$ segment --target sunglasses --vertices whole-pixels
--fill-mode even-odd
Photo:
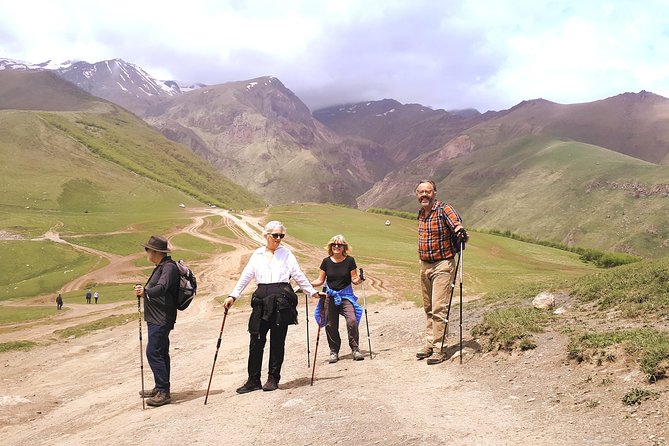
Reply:
[[[285,236],[285,234],[281,233],[274,233],[270,234],[272,238],[277,239],[283,239]]]
[[[332,245],[333,248],[342,248],[347,246],[346,244],[334,243]]]

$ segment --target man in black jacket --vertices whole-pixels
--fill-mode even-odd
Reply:
[[[156,266],[145,286],[135,285],[136,297],[144,297],[144,311],[148,329],[148,343],[146,349],[147,359],[154,376],[155,388],[140,393],[141,397],[148,397],[147,404],[151,406],[161,406],[170,402],[170,372],[169,335],[175,324],[177,311],[176,304],[180,280],[178,268],[169,255],[168,241],[164,237],[156,236],[151,236],[148,242],[144,245],[148,260]]]

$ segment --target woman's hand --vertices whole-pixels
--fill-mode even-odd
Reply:
[[[228,310],[233,304],[235,302],[235,298],[231,296],[228,296],[224,302],[223,304],[224,308],[224,309]]]

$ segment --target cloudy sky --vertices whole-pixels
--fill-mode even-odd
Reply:
[[[200,0],[179,1],[119,0],[104,2],[73,0],[19,0],[0,4],[0,56],[34,63],[73,59],[94,62],[118,57],[138,65],[156,78],[215,84],[274,74],[313,110],[327,105],[388,98],[446,109],[476,108],[481,111],[506,109],[525,99],[543,98],[561,103],[589,102],[629,91],[646,90],[669,97],[669,7],[664,0],[557,1],[549,0]]]

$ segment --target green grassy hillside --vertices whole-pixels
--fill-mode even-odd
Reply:
[[[118,254],[134,253],[150,233],[162,233],[191,221],[187,214],[189,208],[209,203],[228,208],[244,208],[264,206],[262,199],[237,185],[186,148],[168,140],[137,117],[115,105],[91,96],[55,76],[30,73],[0,73],[0,193],[0,262],[13,268],[0,279],[0,300],[54,293],[61,286],[74,278],[103,265],[104,260],[41,237],[51,230],[67,241],[82,235],[77,244]]]
[[[0,167],[0,228],[28,236],[40,234],[57,225],[62,232],[101,231],[119,230],[130,224],[140,224],[148,218],[155,221],[158,214],[170,219],[179,211],[179,203],[196,204],[198,199],[229,206],[258,206],[261,202],[256,196],[241,189],[211,169],[204,169],[205,163],[184,149],[166,140],[129,114],[108,115],[1,111],[0,116],[0,154],[4,161]]]
[[[467,156],[454,159],[437,166],[434,177],[438,182],[438,197],[454,205],[464,217],[467,227],[505,230],[542,240],[551,240],[573,245],[628,252],[646,256],[666,255],[669,230],[666,225],[666,216],[669,211],[669,168],[646,162],[595,146],[543,137],[532,136],[515,140],[507,145],[473,152]],[[418,206],[412,194],[390,200],[388,207],[411,211],[417,210]],[[419,177],[418,167],[422,163],[416,163],[413,174]]]

